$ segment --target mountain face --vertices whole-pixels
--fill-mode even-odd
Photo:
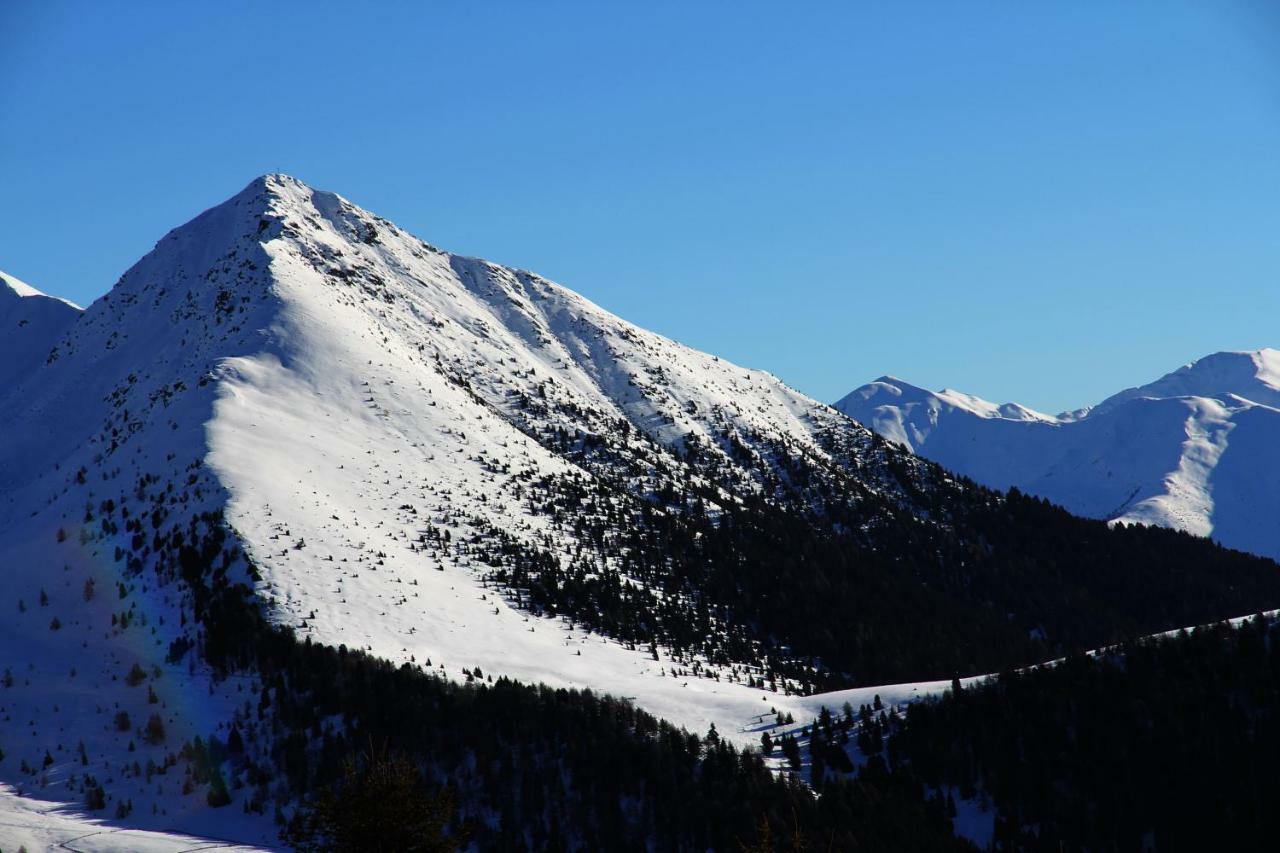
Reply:
[[[755,742],[747,721],[815,690],[985,672],[1127,637],[1280,605],[1276,565],[1165,530],[1113,530],[1019,495],[1006,496],[958,479],[761,371],[744,369],[638,328],[538,275],[440,251],[342,198],[279,175],[265,177],[167,235],[95,304],[22,347],[23,365],[0,390],[0,597],[16,609],[0,626],[0,663],[14,678],[3,711],[41,724],[23,732],[28,767],[49,756],[43,779],[24,772],[10,781],[84,798],[110,777],[117,797],[159,822],[194,790],[217,802],[239,789],[250,822],[332,779],[350,745],[412,717],[438,741],[414,743],[440,776],[461,785],[472,813],[495,816],[494,788],[512,785],[511,769],[473,759],[494,747],[477,721],[510,724],[498,699],[540,709],[543,726],[509,734],[516,745],[539,737],[538,761],[572,761],[579,772],[594,759],[565,753],[557,725],[593,726],[603,712],[653,750],[653,723],[631,711],[519,690],[508,681],[606,692],[698,733],[717,723],[726,741]],[[653,788],[642,780],[615,796],[582,782],[573,796],[616,803]],[[986,420],[1058,428],[1057,420],[1008,408]],[[174,767],[174,744],[183,744],[190,783],[137,766]],[[217,819],[196,813],[182,829],[219,835]],[[428,676],[474,685],[471,692],[451,692]],[[263,781],[266,766],[289,778],[284,788]],[[397,717],[398,690],[416,698]],[[65,732],[85,732],[78,755]]]
[[[871,434],[760,371],[745,370],[636,328],[538,276],[440,252],[330,193],[316,192],[287,177],[269,177],[168,235],[52,347],[45,370],[12,388],[0,424],[5,525],[27,528],[33,506],[49,526],[98,525],[99,504],[149,502],[164,518],[127,538],[124,562],[135,570],[158,558],[152,531],[207,511],[223,513],[245,556],[261,574],[260,591],[279,621],[302,626],[315,638],[406,659],[415,652],[455,670],[475,665],[557,683],[591,684],[634,696],[638,688],[608,674],[649,669],[660,687],[665,664],[615,645],[599,645],[580,629],[546,619],[535,631],[507,596],[484,586],[490,547],[531,550],[554,559],[600,550],[582,537],[573,511],[597,491],[608,491],[617,526],[626,526],[644,498],[689,473],[682,456],[702,453],[706,475],[689,481],[710,493],[760,495],[782,476],[783,461],[857,467],[875,442]],[[162,493],[173,484],[189,486],[175,507]]]
[[[1151,383],[1117,393],[1092,408],[1050,417],[1010,403],[1002,407],[955,391],[929,392],[888,376],[862,386],[835,404],[836,408],[894,442],[978,482],[1000,489],[1012,487],[1047,498],[1077,514],[1100,519],[1165,526],[1212,538],[1228,546],[1275,558],[1280,556],[1280,530],[1274,522],[1280,506],[1280,350],[1264,349],[1252,352],[1222,352],[1202,358]]]

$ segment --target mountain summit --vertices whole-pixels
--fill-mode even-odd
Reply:
[[[1274,523],[1280,508],[1280,350],[1216,353],[1192,362],[1150,383],[1122,391],[1086,410],[1049,417],[1009,404],[1000,406],[954,391],[930,392],[897,380],[883,378],[859,387],[834,405],[888,439],[996,489],[1014,487],[1048,498],[1076,513],[1102,519],[1167,526],[1214,538],[1229,546],[1280,558],[1280,530]]]
[[[704,731],[727,702],[743,712],[761,700],[746,684],[696,678],[689,688],[647,646],[663,644],[667,627],[627,614],[626,643],[604,643],[571,620],[529,620],[529,612],[598,610],[600,595],[662,601],[661,584],[638,575],[637,547],[611,540],[676,497],[714,516],[716,503],[768,500],[799,472],[858,470],[865,495],[896,489],[873,434],[762,371],[745,369],[640,329],[538,275],[443,252],[342,198],[283,175],[267,175],[163,237],[118,283],[39,350],[39,366],[0,390],[0,529],[6,530],[0,560],[36,565],[60,534],[80,538],[87,563],[120,560],[121,572],[148,571],[177,562],[155,533],[216,512],[238,543],[228,574],[253,584],[277,622],[297,626],[314,640],[363,648],[394,660],[431,659],[456,674],[466,667],[635,696],[664,715]],[[143,535],[122,537],[97,518],[102,503],[158,512]],[[574,603],[549,599],[555,585],[608,582],[608,590],[581,587]],[[696,627],[685,625],[672,597],[665,617],[686,643]],[[695,629],[705,643],[723,617],[709,609]],[[182,621],[176,597],[166,624]]]
[[[1218,352],[1189,363],[1151,383],[1117,393],[1095,406],[1093,412],[1106,411],[1134,399],[1162,399],[1176,397],[1198,397],[1215,399],[1226,402],[1232,398],[1251,403],[1280,409],[1280,350],[1264,348],[1259,350]]]

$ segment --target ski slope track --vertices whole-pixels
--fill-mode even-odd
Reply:
[[[1280,412],[1280,350],[1264,349],[1248,352],[1220,352],[1195,361],[1151,383],[1122,391],[1091,408],[1052,417],[1011,403],[1000,406],[950,389],[934,393],[887,376],[856,389],[834,406],[892,441],[961,474],[999,490],[1014,487],[1046,498],[1079,515],[1119,522],[1165,526],[1212,538],[1229,547],[1280,559],[1280,554]]]

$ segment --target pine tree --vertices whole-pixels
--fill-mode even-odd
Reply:
[[[148,743],[155,745],[163,742],[166,734],[163,722],[158,714],[154,713],[150,715],[144,730],[144,737]]]
[[[231,800],[226,784],[220,769],[214,768],[210,780],[210,787],[206,799],[208,803],[211,807],[218,808],[228,805]]]
[[[86,793],[86,808],[91,811],[101,810],[106,807],[105,792],[102,786],[96,783],[89,787]]]

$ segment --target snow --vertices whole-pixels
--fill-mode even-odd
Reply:
[[[267,849],[212,838],[126,828],[91,818],[60,805],[17,795],[12,788],[0,784],[0,836],[7,850],[23,847],[32,852],[50,850],[79,851],[83,853],[194,853],[198,851],[222,851],[226,853],[253,853]]]
[[[1187,364],[1152,383],[1123,391],[1106,399],[1095,407],[1094,411],[1105,411],[1135,399],[1160,399],[1174,397],[1220,397],[1231,396],[1274,408],[1280,406],[1280,350],[1265,348],[1246,352],[1219,352]]]
[[[887,376],[860,387],[835,404],[836,408],[887,438],[958,473],[999,489],[1014,487],[1047,498],[1077,514],[1120,522],[1167,526],[1215,539],[1228,546],[1280,559],[1280,529],[1273,522],[1280,510],[1280,453],[1280,350],[1217,353],[1185,366],[1152,383],[1121,392],[1088,409],[1050,417],[1014,404],[997,405],[956,391],[931,392]]]
[[[0,300],[12,297],[23,299],[48,300],[59,302],[78,311],[82,309],[76,304],[64,299],[47,295],[19,279],[0,270]]]
[[[0,686],[0,777],[11,793],[83,808],[84,796],[74,782],[91,774],[107,791],[107,808],[94,816],[119,826],[229,838],[259,846],[271,844],[276,834],[268,819],[242,814],[238,803],[217,813],[182,791],[181,765],[148,779],[131,771],[132,765],[161,764],[192,736],[227,735],[226,724],[236,706],[243,704],[254,684],[237,677],[216,684],[203,668],[165,664],[164,655],[177,623],[176,598],[170,590],[132,582],[107,559],[103,542],[80,542],[76,525],[50,564],[48,543],[55,544],[57,520],[36,518],[28,541],[18,542],[11,531],[0,546],[0,599],[7,612],[0,624],[0,672],[12,677]],[[152,745],[140,732],[152,714],[159,715],[167,732],[163,742]],[[140,685],[128,686],[124,678],[134,664],[140,664],[149,676]],[[126,630],[113,626],[112,615],[131,611],[136,624]],[[125,800],[134,806],[127,818],[115,820],[116,808]],[[128,730],[118,731],[114,720],[121,711],[129,715]],[[134,586],[127,598],[121,599],[116,588],[121,581]],[[85,600],[86,581],[93,581],[93,598]],[[34,770],[29,775],[18,768],[24,761]]]

